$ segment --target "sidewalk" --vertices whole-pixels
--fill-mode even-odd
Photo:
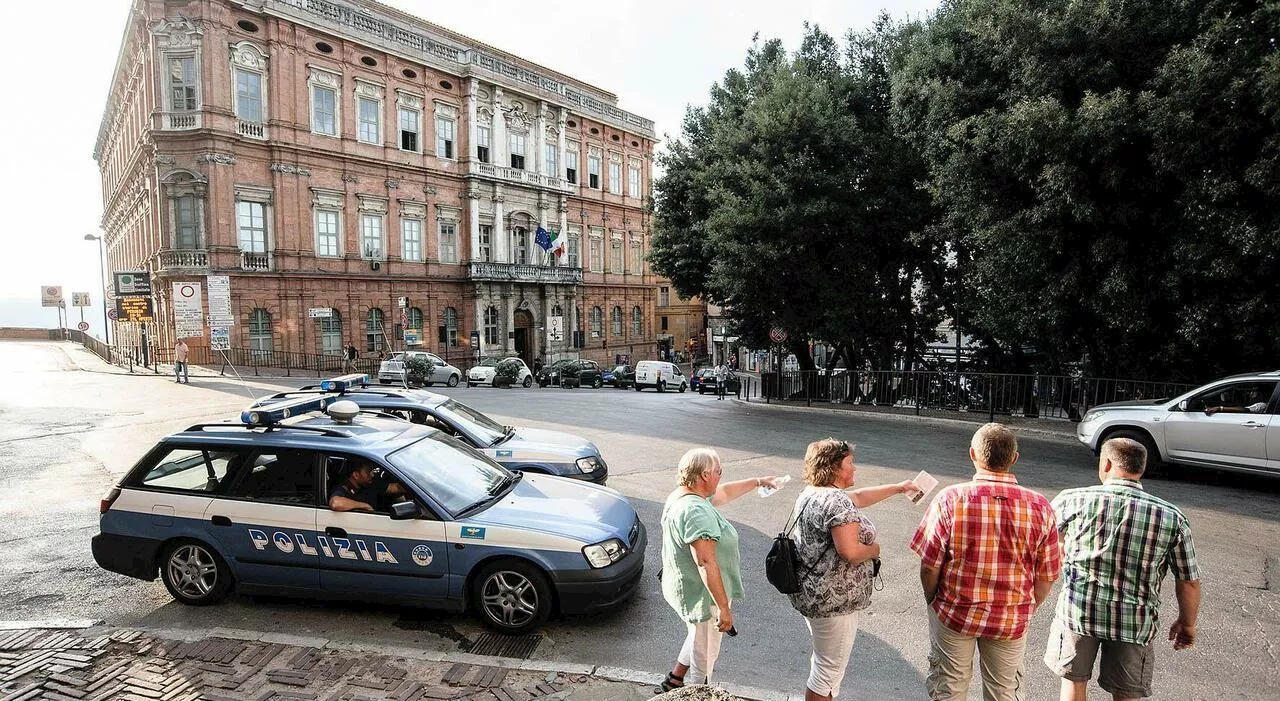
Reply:
[[[643,701],[654,697],[653,690],[661,675],[611,668],[383,646],[335,643],[324,639],[226,630],[207,636],[186,631],[147,631],[98,627],[78,630],[12,627],[0,625],[0,701],[126,699],[136,701],[185,701],[280,700],[346,701],[455,699],[473,701],[531,701],[535,699],[585,701]],[[688,690],[655,698],[739,700],[720,690]]]

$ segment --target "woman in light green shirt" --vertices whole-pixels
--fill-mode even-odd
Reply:
[[[662,590],[666,600],[686,624],[688,632],[674,667],[660,687],[664,692],[684,685],[686,674],[692,672],[689,683],[708,683],[717,658],[723,633],[733,630],[732,602],[743,597],[737,531],[715,508],[727,503],[762,485],[776,486],[772,476],[721,483],[722,466],[714,449],[691,449],[681,458],[678,468],[679,487],[669,495],[662,512]]]

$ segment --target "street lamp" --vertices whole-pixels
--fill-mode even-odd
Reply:
[[[103,237],[91,234],[86,234],[83,240],[90,241],[98,241],[100,251],[99,260],[102,303],[104,327],[104,342],[110,347],[109,323],[108,320],[106,294],[107,286],[105,276],[104,263],[105,253],[103,241]]]

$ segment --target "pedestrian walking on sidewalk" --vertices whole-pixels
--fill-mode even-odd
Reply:
[[[870,605],[873,579],[878,572],[880,550],[874,524],[861,510],[895,495],[917,491],[912,481],[846,491],[854,485],[856,469],[853,460],[853,446],[844,441],[829,438],[809,444],[805,456],[805,479],[809,484],[798,497],[791,516],[800,560],[800,590],[789,595],[793,607],[804,616],[811,635],[812,649],[810,672],[805,691],[805,701],[829,701],[839,695],[859,623],[859,613]]]
[[[189,384],[188,366],[189,348],[183,339],[178,339],[174,347],[174,362],[175,382]]]
[[[728,373],[725,365],[722,363],[715,368],[714,372],[717,388],[716,392],[718,401],[723,400],[725,396],[725,388],[727,383]]]
[[[344,374],[353,372],[357,364],[358,358],[358,352],[356,348],[353,344],[349,344],[344,350]]]
[[[721,483],[722,466],[716,451],[704,447],[687,451],[678,464],[678,488],[668,496],[661,514],[662,550],[661,588],[665,599],[687,625],[687,634],[673,669],[661,686],[662,693],[687,684],[709,684],[718,656],[723,633],[736,635],[731,605],[743,597],[737,530],[716,509],[762,485],[777,486],[772,475]]]
[[[927,690],[931,701],[965,701],[972,676],[975,650],[980,659],[984,701],[1026,701],[1023,662],[1029,621],[1039,606],[1049,595],[1061,569],[1061,555],[1054,512],[1047,498],[1018,484],[1011,470],[1019,457],[1015,435],[1003,424],[989,423],[979,428],[972,438],[969,456],[977,472],[971,481],[942,489],[935,497],[909,545],[921,557],[920,576],[925,598],[929,605],[930,648]]]
[[[1200,578],[1189,522],[1177,507],[1144,491],[1141,480],[1148,457],[1145,448],[1135,440],[1119,438],[1106,441],[1100,451],[1098,475],[1102,485],[1062,491],[1053,502],[1063,546],[1064,579],[1044,658],[1045,664],[1062,679],[1059,697],[1064,701],[1085,701],[1096,658],[1101,657],[1098,685],[1121,701],[1151,696],[1154,667],[1154,641],[1157,634],[1162,579],[1173,569],[1179,612],[1167,635],[1175,651],[1190,648],[1195,640],[1200,594]]]

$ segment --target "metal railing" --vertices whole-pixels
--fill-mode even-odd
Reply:
[[[1169,398],[1193,389],[1195,385],[1177,383],[1046,375],[924,371],[871,371],[828,375],[820,370],[794,372],[765,372],[753,387],[755,396],[767,401],[776,400],[856,404],[912,410],[917,414],[924,410],[985,413],[992,418],[997,415],[1079,420],[1090,407],[1109,402]]]

